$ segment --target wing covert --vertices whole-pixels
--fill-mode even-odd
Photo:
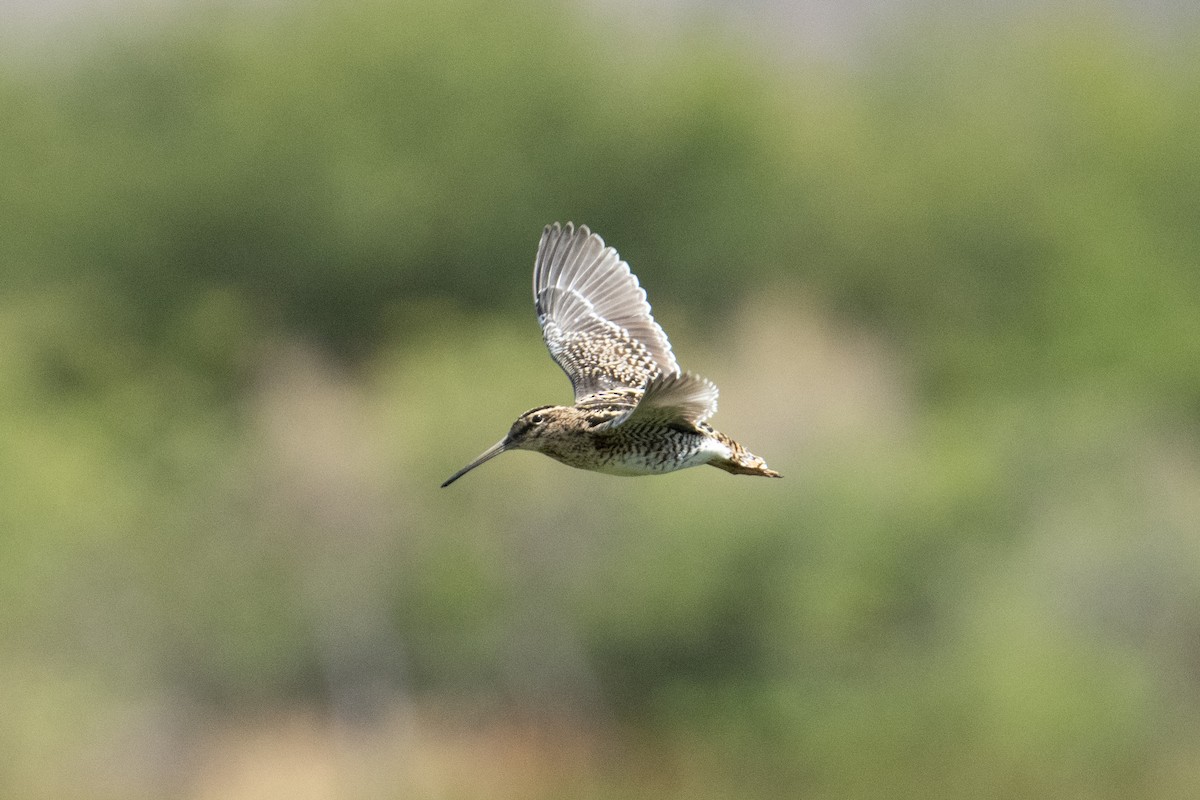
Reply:
[[[717,412],[718,388],[709,380],[689,372],[657,376],[649,381],[636,404],[616,415],[609,421],[598,427],[596,431],[609,430],[624,424],[649,423],[694,426],[704,421]]]

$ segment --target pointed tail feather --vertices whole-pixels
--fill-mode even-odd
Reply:
[[[734,440],[718,431],[713,431],[716,438],[727,446],[729,453],[728,457],[718,457],[707,462],[712,466],[716,467],[732,474],[755,475],[766,477],[781,478],[780,473],[770,469],[762,458],[755,455]]]

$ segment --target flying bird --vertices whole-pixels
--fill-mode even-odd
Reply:
[[[503,438],[441,484],[446,487],[471,470],[505,451],[522,449],[541,452],[569,466],[622,476],[652,475],[708,464],[733,474],[782,477],[757,456],[706,422],[717,410],[718,389],[711,381],[679,368],[665,333],[654,319],[643,288],[619,254],[585,226],[555,224],[544,229],[535,260],[533,280],[534,305],[549,353],[574,385],[575,404],[570,406],[542,405],[520,415]]]

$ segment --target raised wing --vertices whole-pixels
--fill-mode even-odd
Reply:
[[[596,394],[612,390],[644,388],[655,376],[677,374],[679,370],[666,335],[653,318],[643,289],[619,254],[585,226],[553,224],[544,229],[534,266],[533,290],[538,319],[550,354],[572,381],[577,402]]]
[[[718,393],[717,386],[705,378],[687,372],[668,375],[659,375],[650,380],[636,405],[614,415],[612,419],[595,428],[598,433],[622,425],[647,424],[695,426],[716,413]]]

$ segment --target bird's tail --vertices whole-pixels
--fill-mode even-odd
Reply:
[[[770,469],[762,458],[755,455],[734,440],[718,431],[713,431],[716,438],[728,448],[729,453],[727,457],[715,457],[707,463],[732,474],[751,475],[778,478],[783,477],[777,472]]]

